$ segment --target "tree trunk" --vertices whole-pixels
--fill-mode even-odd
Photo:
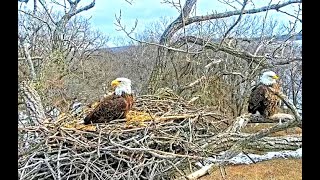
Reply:
[[[158,54],[157,58],[156,63],[151,73],[151,75],[148,84],[148,88],[147,92],[152,93],[153,93],[158,89],[160,88],[162,84],[166,80],[162,77],[164,76],[164,72],[168,58],[170,58],[171,51],[167,51],[164,47],[159,47],[158,50]],[[173,36],[176,32],[182,28],[194,5],[196,4],[197,0],[186,0],[185,4],[178,18],[175,20],[169,25],[161,36],[159,44],[163,45],[168,46],[170,45],[170,41]]]
[[[31,82],[28,82],[24,81],[19,84],[19,89],[26,105],[27,107],[27,111],[30,117],[32,122],[37,125],[38,124],[42,123],[46,118],[44,109],[42,105],[40,97],[37,92],[32,86]]]

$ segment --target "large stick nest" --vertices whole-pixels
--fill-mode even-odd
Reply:
[[[169,179],[176,175],[183,175],[182,169],[186,169],[190,172],[195,171],[194,162],[203,160],[213,153],[203,148],[206,139],[218,134],[227,128],[227,118],[224,116],[205,108],[194,107],[189,103],[181,98],[171,94],[169,95],[161,95],[143,96],[137,97],[132,112],[132,117],[127,119],[137,121],[144,121],[137,124],[132,123],[128,124],[128,121],[120,120],[106,124],[96,124],[92,130],[86,130],[65,125],[67,121],[72,122],[71,118],[64,118],[64,122],[53,122],[37,126],[19,127],[19,148],[18,171],[20,179]],[[139,116],[133,117],[138,113],[150,115],[148,119],[139,119]]]

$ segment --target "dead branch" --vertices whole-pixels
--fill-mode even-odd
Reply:
[[[39,57],[37,56],[35,57],[31,57],[32,62],[34,60],[39,60],[43,59],[43,57]],[[21,58],[23,57],[19,58],[18,57],[18,61],[23,61],[28,59],[25,58]]]
[[[179,94],[184,91],[184,90],[189,89],[199,84],[208,78],[206,76],[202,76],[202,77],[187,85],[181,88],[178,93]]]
[[[258,138],[259,134],[253,134],[256,138],[252,139],[252,134],[243,133],[227,132],[227,127],[224,121],[229,118],[205,108],[197,108],[192,106],[180,97],[173,95],[160,93],[155,95],[138,96],[133,111],[138,112],[148,112],[153,116],[145,120],[135,119],[138,124],[142,122],[144,126],[128,126],[133,120],[104,124],[97,124],[87,130],[77,123],[80,119],[67,114],[54,122],[33,126],[19,127],[18,131],[20,135],[18,169],[20,179],[41,178],[83,178],[87,177],[104,179],[109,178],[154,179],[169,178],[178,171],[180,175],[187,174],[185,169],[200,160],[205,160],[212,156],[216,156],[231,148],[244,139],[251,139],[245,144],[244,149],[258,151],[293,150],[302,147],[302,136],[268,137]],[[25,136],[31,133],[35,136]],[[282,128],[271,130],[274,132]]]

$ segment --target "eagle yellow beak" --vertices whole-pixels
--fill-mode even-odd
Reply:
[[[279,79],[279,76],[275,75],[276,76],[271,77],[276,80]]]
[[[119,81],[115,80],[114,79],[111,83],[111,85],[114,89],[116,87],[121,83]]]

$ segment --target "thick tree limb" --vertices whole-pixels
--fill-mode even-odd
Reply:
[[[212,14],[204,16],[196,16],[189,18],[186,22],[186,26],[195,22],[199,22],[208,20],[224,18],[229,17],[236,15],[240,15],[241,14],[241,10],[238,10],[234,11],[229,11],[224,13]],[[302,3],[302,0],[289,0],[289,1],[279,4],[273,4],[269,6],[265,6],[260,8],[256,8],[248,10],[244,10],[243,13],[244,14],[253,14],[267,11],[272,10],[277,10],[286,6],[297,3]]]
[[[272,159],[277,158],[301,158],[302,156],[302,148],[300,148],[294,151],[282,151],[270,153],[268,153],[261,155],[252,154],[246,155],[242,153],[235,157],[236,159],[233,158],[229,160],[227,164],[251,164],[253,159],[255,161],[253,162],[258,162]],[[187,179],[196,179],[206,174],[210,171],[211,171],[212,165],[213,164],[211,164],[204,166],[203,166],[198,163],[202,168],[192,173],[187,176]],[[215,162],[217,161],[214,159],[210,159],[210,161]],[[245,161],[249,158],[251,159],[249,160]]]
[[[272,92],[278,96],[282,101],[283,102],[287,105],[294,115],[296,120],[296,121],[300,123],[301,125],[302,123],[302,118],[299,113],[297,109],[291,101],[281,92],[276,92],[274,91],[270,88],[269,88]]]
[[[251,141],[243,148],[248,150],[263,151],[267,151],[290,150],[294,150],[300,148],[302,145],[302,137],[297,135],[295,136],[291,136],[269,137],[264,137],[255,141]],[[227,150],[233,146],[233,145],[239,141],[244,139],[250,137],[251,134],[245,133],[235,133],[225,132],[227,133],[222,133],[215,136],[211,138],[208,138],[200,143],[199,141],[199,144],[203,144],[202,148],[208,150],[211,154],[215,154],[223,152]]]
[[[244,11],[239,10],[233,11],[229,11],[224,13],[212,14],[204,16],[196,16],[186,19],[184,24],[182,23],[181,14],[180,15],[176,20],[171,23],[162,35],[161,37],[160,44],[165,44],[173,37],[174,33],[181,29],[184,25],[187,26],[193,23],[198,22],[207,21],[205,20],[219,19],[229,17],[236,15],[245,14],[253,14],[263,12],[270,10],[279,10],[279,9],[294,3],[302,3],[302,0],[289,0],[289,1],[279,4],[273,4],[269,6],[265,6],[260,8],[256,8],[248,10],[242,10]],[[191,9],[197,1],[193,0],[195,1],[186,1],[185,6]],[[188,12],[190,13],[190,11],[185,11],[187,12],[183,12],[183,13],[185,17],[189,15]]]
[[[70,13],[70,14],[68,15],[73,16],[82,12],[83,11],[89,10],[90,9],[94,7],[95,5],[95,0],[93,0],[90,4],[75,11]],[[77,4],[79,1],[76,2],[76,3]],[[69,2],[71,5],[70,1]]]
[[[261,130],[259,132],[252,134],[249,136],[241,140],[236,142],[230,149],[225,152],[223,156],[219,157],[219,158],[222,162],[220,163],[223,164],[223,160],[227,160],[235,156],[240,153],[242,148],[246,147],[249,143],[256,141],[266,136],[279,131],[284,130],[288,128],[295,127],[299,125],[299,122],[295,119],[282,123],[280,124],[278,124],[270,128]]]
[[[177,19],[172,22],[166,29],[162,35],[160,39],[160,43],[158,44],[165,45],[167,44],[167,41],[169,41],[175,32],[183,27],[183,21],[186,23],[187,23],[188,19],[187,18],[189,15],[194,5],[196,4],[197,0],[186,0],[185,4],[182,10],[182,11]],[[184,24],[186,25],[188,24]]]
[[[287,129],[288,128],[302,125],[302,119],[294,105],[282,94],[277,93],[280,99],[291,109],[295,117],[290,119],[284,123],[278,124],[270,128],[261,130],[258,132],[247,136],[241,133],[233,133],[238,131],[251,119],[242,117],[237,118],[233,126],[227,129],[226,133],[219,134],[210,140],[212,141],[202,147],[204,148],[209,146],[212,150],[212,154],[218,150],[224,153],[216,159],[218,163],[212,163],[197,171],[188,176],[189,179],[193,179],[201,176],[211,170],[227,163],[227,161],[241,153],[243,149],[254,149],[257,147],[263,147],[264,149],[273,148],[278,145],[278,143],[283,145],[286,144],[287,146],[288,139],[281,141],[283,140],[278,139],[283,137],[266,137],[272,133]],[[298,139],[293,139],[293,144],[289,145],[289,148],[294,148],[298,149],[296,145],[302,148],[302,137],[298,137]],[[270,138],[279,142],[271,143]],[[285,147],[278,146],[280,149]],[[242,137],[238,139],[236,138],[242,136]]]
[[[302,147],[302,137],[292,137],[294,138],[288,137],[284,138],[282,137],[261,137],[276,131],[283,130],[290,126],[294,126],[296,122],[294,119],[290,121],[282,124],[279,124],[269,129],[262,130],[257,133],[247,136],[243,134],[236,133],[228,134],[219,134],[214,138],[217,140],[205,145],[204,148],[209,147],[215,151],[224,152],[223,155],[217,158],[217,162],[209,164],[197,171],[189,175],[187,179],[196,179],[213,170],[218,168],[219,166],[227,164],[229,160],[233,157],[237,156],[238,154],[242,152],[242,149],[252,149],[259,150],[261,146],[264,150],[268,149],[269,150],[278,150],[285,147],[286,148],[298,149],[298,148]],[[292,140],[292,144],[288,144],[289,141],[286,138],[290,138]],[[278,146],[279,141],[280,144],[279,148],[274,148]],[[236,138],[244,135],[246,137]],[[228,147],[232,147],[229,150]],[[227,149],[227,151],[223,151]]]
[[[95,3],[95,0],[91,0],[93,1],[89,4],[79,9],[76,8],[81,0],[76,0],[74,1],[68,0],[70,7],[69,11],[61,17],[61,19],[55,23],[56,25],[56,29],[54,30],[53,37],[54,41],[53,44],[53,48],[54,50],[60,48],[61,48],[61,39],[60,35],[62,34],[65,27],[69,20],[74,16],[82,12],[90,9],[94,7]]]
[[[32,86],[32,82],[28,82],[24,81],[19,84],[19,89],[24,100],[27,106],[27,111],[28,111],[30,116],[33,120],[35,124],[39,124],[43,122],[46,118],[44,109],[42,105],[41,99],[37,92]]]
[[[247,123],[277,123],[281,121],[282,122],[286,122],[289,120],[294,120],[294,116],[290,115],[291,114],[278,113],[268,118],[264,118],[264,117],[260,115],[248,114],[244,114],[236,118],[232,126],[231,126],[225,131],[228,132],[240,132],[241,129],[246,126]]]

